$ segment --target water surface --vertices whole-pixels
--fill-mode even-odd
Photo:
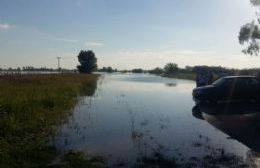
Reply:
[[[88,155],[100,155],[107,158],[111,164],[119,161],[129,165],[133,164],[137,160],[145,156],[150,156],[153,152],[158,152],[167,157],[176,157],[181,163],[192,159],[202,159],[219,151],[229,153],[246,161],[250,159],[256,160],[257,156],[252,156],[252,151],[246,145],[235,139],[230,138],[229,134],[217,128],[211,123],[193,116],[192,109],[195,104],[192,100],[191,93],[196,84],[192,81],[188,80],[172,79],[144,74],[103,74],[100,78],[98,86],[95,95],[91,97],[84,97],[75,108],[73,114],[67,123],[62,126],[55,140],[57,147],[62,150],[77,150],[82,151]]]

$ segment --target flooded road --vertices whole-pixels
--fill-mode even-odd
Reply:
[[[87,155],[94,156],[96,155],[105,157],[111,165],[116,163],[119,165],[133,165],[145,157],[149,157],[158,152],[166,158],[175,158],[176,162],[181,163],[190,163],[197,162],[197,166],[205,163],[198,163],[208,158],[212,160],[215,155],[226,155],[240,161],[257,163],[257,154],[239,140],[230,137],[229,132],[219,128],[213,124],[221,120],[211,119],[215,116],[196,114],[191,111],[195,105],[192,99],[192,90],[195,86],[195,82],[187,80],[172,79],[144,74],[103,74],[99,80],[95,95],[91,97],[83,97],[75,108],[69,121],[62,126],[54,140],[57,147],[63,151],[73,150],[82,151]]]

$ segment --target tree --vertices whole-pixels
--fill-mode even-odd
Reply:
[[[86,51],[85,50],[81,50],[78,56],[78,60],[80,63],[81,64],[77,66],[77,67],[80,73],[90,73],[96,70],[97,68],[97,58],[95,56],[94,52],[90,50]]]
[[[132,73],[143,73],[145,71],[143,69],[139,68],[135,69],[132,69]]]
[[[110,67],[107,67],[107,71],[108,73],[112,73],[113,71],[112,67],[108,66]]]
[[[115,72],[118,70],[111,68],[113,67],[108,66],[110,67],[103,67],[97,71],[103,72],[107,72],[110,73]]]
[[[176,73],[178,70],[178,65],[175,63],[169,63],[165,65],[164,68],[164,73],[167,74]]]
[[[246,43],[247,43],[247,47],[241,51],[244,52],[242,53],[253,55],[258,55],[260,47],[259,48],[260,40],[260,30],[259,26],[260,22],[260,16],[258,11],[257,18],[258,16],[258,18],[250,23],[248,23],[244,25],[240,28],[239,37],[238,36],[240,44],[243,45]],[[259,11],[260,3],[260,0],[250,0],[250,1],[252,5],[257,7]]]
[[[154,74],[162,74],[163,73],[163,69],[158,67],[155,68],[149,71],[149,73]]]

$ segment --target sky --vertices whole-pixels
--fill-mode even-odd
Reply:
[[[199,65],[207,65],[222,66],[232,68],[249,68],[260,67],[260,56],[251,56],[245,55],[240,51],[244,48],[238,43],[238,34],[241,26],[246,23],[251,22],[255,15],[255,8],[250,4],[249,0],[0,0],[0,68],[31,66],[57,68],[57,61],[56,57],[61,57],[61,67],[71,69],[75,68],[78,63],[77,56],[80,50],[93,50],[98,58],[98,63],[99,67],[108,66],[119,69],[129,69],[136,68],[151,69],[157,67],[163,67],[166,63],[171,62],[177,63],[181,67]]]

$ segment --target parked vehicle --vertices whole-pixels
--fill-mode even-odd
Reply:
[[[215,103],[221,101],[230,101],[251,100],[260,100],[260,80],[255,76],[226,76],[228,77],[223,77],[217,80],[210,85],[195,88],[193,91],[193,99],[197,102],[213,102]]]
[[[199,119],[206,120],[210,124],[224,133],[230,136],[229,137],[242,143],[255,152],[259,153],[260,151],[260,103],[252,103],[244,102],[242,103],[224,103],[212,105],[213,104],[205,104],[203,103],[199,105],[194,106],[192,112],[193,116]]]

